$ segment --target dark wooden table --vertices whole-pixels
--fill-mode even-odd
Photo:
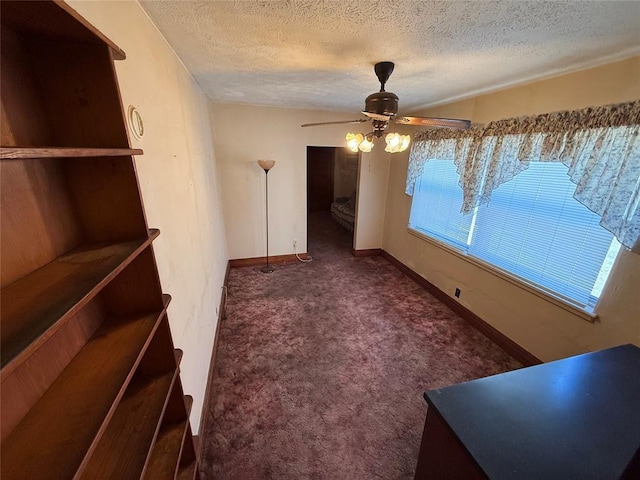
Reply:
[[[504,480],[509,479],[572,480],[640,479],[640,349],[632,345],[624,345],[426,392],[424,396],[429,405],[415,479],[479,479]]]

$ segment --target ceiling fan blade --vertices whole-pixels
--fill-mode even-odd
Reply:
[[[358,120],[344,121],[336,121],[324,122],[312,123],[302,124],[301,127],[307,127],[318,126],[329,125],[348,124],[352,124],[363,123],[368,121],[368,119],[356,119]]]
[[[398,117],[394,119],[394,122],[398,124],[409,125],[423,126],[441,128],[450,128],[463,130],[469,128],[472,122],[468,120],[443,118],[425,117],[414,117],[406,116],[404,117]]]
[[[381,121],[389,121],[391,117],[391,115],[387,115],[374,113],[372,112],[362,111],[361,113],[370,118]]]

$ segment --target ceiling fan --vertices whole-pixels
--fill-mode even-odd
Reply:
[[[361,113],[368,118],[361,118],[356,120],[309,123],[300,126],[305,127],[342,124],[357,124],[371,121],[373,130],[366,135],[349,133],[346,138],[349,148],[355,152],[359,150],[366,152],[370,151],[373,146],[373,138],[381,138],[391,121],[398,124],[439,128],[466,129],[472,124],[469,120],[427,117],[397,116],[398,108],[398,96],[391,92],[385,91],[385,85],[394,69],[394,62],[384,61],[375,64],[374,70],[381,85],[380,91],[369,95],[365,101],[365,108]],[[392,153],[405,150],[408,146],[410,139],[409,135],[400,135],[396,133],[388,133],[385,139],[387,144],[385,150]]]

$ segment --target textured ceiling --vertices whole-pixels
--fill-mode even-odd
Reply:
[[[476,93],[630,56],[640,51],[640,2],[592,1],[462,1],[342,0],[148,1],[140,3],[211,99],[220,102],[358,112],[364,107],[364,97],[380,88],[372,68],[374,63],[385,60],[393,61],[397,65],[386,88],[399,96],[401,113]]]

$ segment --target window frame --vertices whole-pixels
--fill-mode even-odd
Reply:
[[[415,179],[417,189],[412,196],[407,227],[409,233],[463,259],[476,266],[534,294],[588,321],[593,322],[598,318],[597,312],[603,287],[602,280],[607,280],[602,274],[603,263],[595,281],[599,283],[598,296],[591,291],[585,300],[583,290],[579,290],[581,284],[577,284],[576,299],[570,296],[573,283],[568,283],[563,286],[569,289],[565,295],[563,287],[558,291],[554,289],[553,285],[547,285],[528,278],[526,270],[521,272],[518,264],[517,269],[512,271],[504,262],[493,263],[491,258],[484,258],[484,255],[477,255],[484,250],[473,247],[472,237],[475,237],[476,221],[481,207],[477,206],[468,214],[472,218],[466,241],[459,239],[456,216],[452,219],[453,223],[443,225],[436,219],[434,229],[430,228],[429,217],[415,211],[417,194],[420,189],[418,182],[422,176]],[[438,191],[446,197],[451,195],[451,171],[440,171],[436,169],[435,173],[442,183],[446,177],[448,182],[446,188],[436,180],[434,201],[438,201],[436,210],[439,211],[442,200],[442,195],[438,196]],[[620,250],[627,249],[614,238],[605,257],[605,262],[610,263],[609,270],[609,275],[620,255]],[[461,198],[453,198],[453,202],[463,202]],[[617,246],[617,252],[611,252],[615,242]],[[434,179],[427,179],[427,186],[431,185]],[[594,227],[593,219],[589,219],[590,228]],[[434,163],[441,160],[434,158],[428,163]],[[559,186],[566,190],[561,181]],[[441,162],[450,163],[447,159]],[[428,198],[432,197],[427,193]]]
[[[598,319],[598,315],[595,310],[588,307],[577,303],[570,299],[562,296],[528,280],[482,260],[453,245],[407,225],[407,230],[409,234],[440,248],[455,256],[472,264],[479,268],[500,278],[561,308],[593,324]]]

